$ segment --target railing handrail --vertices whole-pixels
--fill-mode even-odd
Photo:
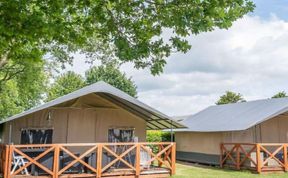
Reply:
[[[63,143],[45,144],[11,144],[9,145],[18,148],[35,147],[49,147],[57,145],[68,146],[78,147],[83,146],[91,146],[102,145],[111,146],[132,145],[137,145],[135,144],[144,145],[162,145],[177,144],[174,142],[118,142],[112,143],[101,142],[97,143]]]
[[[276,143],[262,142],[261,143],[259,142],[252,143],[250,142],[244,143],[246,142],[239,142],[241,143],[235,142],[224,142],[219,144],[229,145],[233,145],[237,144],[244,145],[257,145],[255,144],[264,145],[273,145],[271,146],[276,145],[276,146],[279,145],[283,145],[288,144],[288,143],[282,142],[284,143]]]
[[[219,144],[228,145],[233,145],[237,144],[244,145],[255,145],[258,143],[253,143],[247,142],[249,143],[240,143],[228,142],[224,142]]]

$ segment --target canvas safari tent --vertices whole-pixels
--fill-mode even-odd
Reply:
[[[146,129],[154,130],[159,130],[172,127],[174,128],[183,127],[182,125],[170,119],[169,117],[123,92],[104,82],[98,82],[42,105],[6,119],[0,122],[0,124],[3,128],[2,135],[2,143],[8,143],[21,144],[21,132],[28,129],[32,130],[35,129],[53,129],[53,134],[52,143],[75,143],[79,142],[83,143],[98,142],[108,142],[108,132],[109,128],[135,128],[135,137],[139,137],[139,141],[145,141],[146,133]]]
[[[280,98],[278,99],[266,99],[240,103],[211,106],[193,115],[186,117],[181,123],[187,127],[186,129],[176,129],[175,138],[177,145],[177,159],[194,162],[223,166],[227,160],[239,169],[246,164],[244,162],[250,161],[250,167],[255,167],[259,173],[266,168],[265,166],[269,167],[273,166],[283,170],[287,167],[287,156],[288,130],[288,98]],[[259,153],[259,160],[256,160],[255,152]],[[262,166],[260,163],[262,160]]]
[[[160,129],[181,128],[183,126],[162,113],[152,108],[136,99],[104,82],[98,82],[39,106],[19,114],[6,119],[0,122],[1,130],[2,154],[2,172],[4,172],[4,177],[12,177],[16,175],[28,174],[33,177],[33,165],[40,169],[49,176],[56,177],[66,173],[70,168],[77,163],[83,165],[92,175],[103,176],[115,164],[119,162],[130,169],[130,174],[132,177],[141,175],[140,154],[150,155],[147,161],[149,166],[156,159],[154,154],[146,147],[151,143],[146,143],[146,129]],[[152,143],[166,149],[161,153],[166,154],[166,157],[170,159],[169,164],[163,161],[163,165],[168,165],[169,169],[168,173],[173,174],[175,169],[172,150],[175,145],[174,143]],[[50,166],[43,166],[40,160],[46,158],[49,153],[54,161],[50,161]],[[65,154],[72,159],[70,163],[63,163],[62,167],[57,161],[63,162],[63,158]],[[83,160],[95,153],[93,166]],[[15,167],[18,156],[22,157],[18,161],[23,164]],[[76,172],[76,174],[86,172],[82,169]],[[98,163],[100,162],[98,157],[102,158],[102,165]],[[103,162],[104,156],[109,161]],[[129,157],[130,162],[126,161],[127,157]],[[118,148],[122,147],[120,153]],[[75,158],[77,162],[72,162]],[[97,159],[98,164],[94,163]],[[167,150],[170,150],[168,155]],[[35,152],[40,153],[35,155]]]

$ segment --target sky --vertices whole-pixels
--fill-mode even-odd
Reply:
[[[188,39],[193,48],[186,54],[176,53],[169,57],[163,73],[159,76],[152,76],[148,70],[135,70],[132,65],[128,64],[123,65],[120,69],[134,80],[138,88],[138,99],[147,104],[170,116],[180,116],[193,114],[211,105],[214,105],[218,98],[227,91],[233,91],[242,94],[247,101],[266,98],[269,98],[280,91],[288,91],[288,0],[254,0],[256,7],[254,12],[235,22],[229,30],[216,30],[211,32],[189,37]],[[68,67],[67,70],[73,70],[83,75],[85,70],[89,68],[80,55],[76,55],[73,67]]]

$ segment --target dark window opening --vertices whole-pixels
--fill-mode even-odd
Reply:
[[[21,144],[51,144],[52,142],[53,129],[22,129],[21,132]]]
[[[120,142],[133,142],[134,140],[134,128],[112,128],[114,129],[109,129],[108,134],[108,142],[113,142],[111,143]]]

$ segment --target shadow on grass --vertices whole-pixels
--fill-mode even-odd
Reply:
[[[197,168],[205,169],[213,171],[218,171],[230,173],[241,172],[245,173],[249,173],[258,175],[256,171],[250,170],[236,170],[232,168],[227,167],[225,168],[221,168],[218,166],[206,165],[194,163],[185,162],[181,161],[177,161],[177,164],[181,165],[190,166]]]

